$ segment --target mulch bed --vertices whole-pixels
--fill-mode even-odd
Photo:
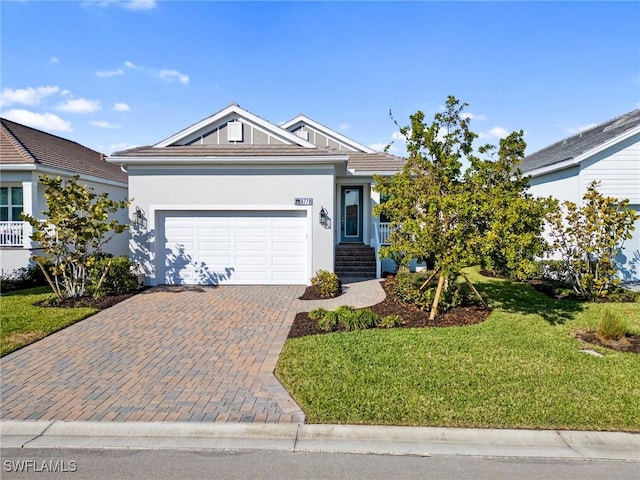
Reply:
[[[92,297],[83,297],[76,299],[68,298],[59,303],[58,299],[46,300],[36,302],[35,305],[45,307],[71,308],[86,307],[91,307],[100,310],[104,310],[137,294],[146,289],[147,287],[123,294],[110,295],[95,299]]]
[[[382,317],[389,315],[399,315],[402,320],[401,328],[445,327],[470,325],[483,322],[492,312],[474,304],[468,304],[456,307],[445,313],[439,315],[433,320],[429,320],[429,313],[423,311],[412,305],[403,302],[394,297],[385,280],[381,283],[387,294],[385,300],[368,308]],[[329,333],[318,328],[316,322],[309,318],[308,312],[297,313],[287,338],[294,338]],[[332,331],[342,331],[342,327],[337,327]]]
[[[298,299],[303,300],[320,300],[325,299],[328,297],[323,297],[315,286],[311,285],[312,286],[308,286],[302,296],[298,297]],[[343,291],[341,282],[339,284],[339,293],[336,297],[342,295]]]
[[[618,351],[638,353],[640,354],[640,335],[636,334],[628,334],[623,338],[619,340],[608,340],[599,337],[596,332],[590,331],[578,331],[574,333],[575,337],[587,343]]]

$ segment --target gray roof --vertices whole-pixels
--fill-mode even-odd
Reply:
[[[577,134],[559,141],[528,156],[524,159],[520,167],[523,172],[527,172],[576,158],[584,154],[640,125],[640,108],[585,130]]]
[[[83,174],[123,183],[127,183],[127,174],[122,171],[119,166],[106,162],[103,154],[75,142],[1,118],[0,139],[0,164],[36,164],[67,171],[71,174]]]
[[[250,145],[227,144],[223,145],[198,145],[170,146],[159,148],[148,146],[134,148],[114,153],[110,156],[115,160],[122,159],[124,164],[127,157],[137,158],[198,157],[222,158],[227,157],[261,157],[265,158],[294,156],[309,157],[319,157],[341,155],[348,157],[347,168],[357,171],[376,172],[387,172],[401,170],[404,163],[403,158],[383,153],[365,153],[331,150],[319,148],[310,148],[293,145]]]

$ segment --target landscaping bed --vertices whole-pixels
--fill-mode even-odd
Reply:
[[[439,327],[471,325],[484,321],[489,316],[490,311],[471,303],[456,307],[446,313],[438,315],[434,320],[429,320],[429,313],[399,300],[393,296],[390,286],[385,279],[381,283],[387,295],[383,301],[368,308],[381,317],[392,315],[398,315],[401,319],[400,328]],[[308,312],[297,313],[287,338],[296,338],[305,336],[330,333],[318,328],[317,322],[311,319]],[[337,325],[332,331],[340,331],[345,329]],[[390,284],[394,277],[387,277]],[[309,287],[306,292],[313,288]]]

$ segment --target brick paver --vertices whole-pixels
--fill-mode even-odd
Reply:
[[[222,286],[218,287],[157,287],[146,291],[59,332],[5,357],[1,361],[1,397],[0,418],[22,420],[112,421],[275,422],[304,422],[304,414],[273,375],[275,364],[294,317],[296,300],[305,291],[303,286]]]

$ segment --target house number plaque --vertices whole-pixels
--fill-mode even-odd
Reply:
[[[309,197],[304,197],[302,198],[295,198],[294,201],[294,205],[299,206],[312,206],[313,204],[313,198]]]

